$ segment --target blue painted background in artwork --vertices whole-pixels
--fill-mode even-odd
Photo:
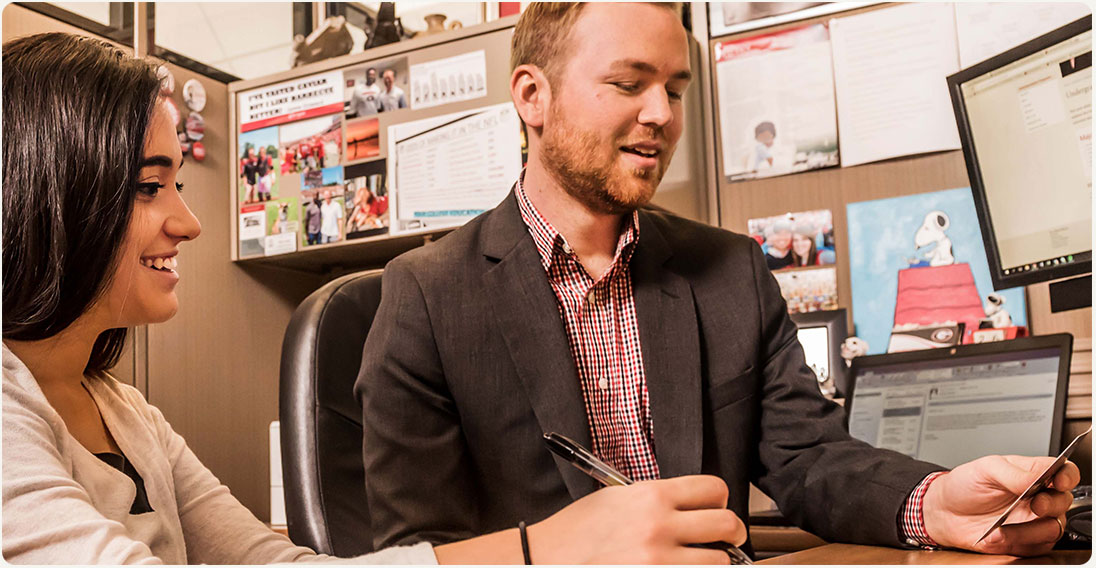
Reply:
[[[847,218],[853,315],[856,335],[868,342],[871,354],[884,353],[893,327],[898,271],[909,266],[909,257],[922,257],[931,247],[916,251],[913,237],[929,211],[942,210],[950,217],[950,227],[946,232],[952,243],[956,264],[965,262],[970,265],[981,300],[994,291],[973,199],[969,187],[929,193],[847,204]],[[1014,325],[1026,326],[1026,305],[1023,287],[997,292],[1006,299],[1004,307],[1011,314]]]

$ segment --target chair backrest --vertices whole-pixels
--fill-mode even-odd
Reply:
[[[377,269],[343,276],[325,285],[305,299],[295,311],[287,329],[282,349],[280,379],[281,449],[287,523],[290,537],[295,543],[323,553],[346,557],[372,552],[373,542],[365,491],[362,446],[361,410],[354,397],[353,388],[359,372],[364,344],[380,301],[382,269]]]

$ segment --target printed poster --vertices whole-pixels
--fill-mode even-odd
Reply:
[[[1009,313],[1013,326],[1027,326],[1024,288],[994,292],[979,224],[970,188],[960,188],[929,193],[847,204],[851,286],[855,335],[867,341],[870,354],[886,353],[892,331],[916,327],[941,326],[949,322],[964,323],[968,336],[986,316],[987,296],[993,292],[1005,300],[1001,307]]]
[[[729,181],[769,177],[839,165],[837,121],[829,33],[825,24],[816,24],[795,29],[715,44],[715,52],[723,173]]]

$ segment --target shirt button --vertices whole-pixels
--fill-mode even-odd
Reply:
[[[596,297],[595,290],[591,289],[588,293],[587,296],[587,300],[590,304],[594,302]]]
[[[562,245],[562,250],[567,254],[572,254],[573,252],[572,247],[571,249],[570,245],[565,242]]]
[[[609,381],[605,378],[600,378],[598,382],[598,385],[601,390],[607,390],[609,386]]]

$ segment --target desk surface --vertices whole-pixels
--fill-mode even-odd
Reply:
[[[1020,558],[1009,556],[994,556],[946,550],[927,551],[921,550],[908,550],[880,547],[843,544],[829,544],[822,546],[759,561],[758,564],[852,564],[857,565],[902,564],[906,565],[959,564],[994,565],[1007,564],[1041,564],[1074,565],[1084,564],[1091,556],[1092,550],[1055,550],[1046,556],[1030,558]]]

